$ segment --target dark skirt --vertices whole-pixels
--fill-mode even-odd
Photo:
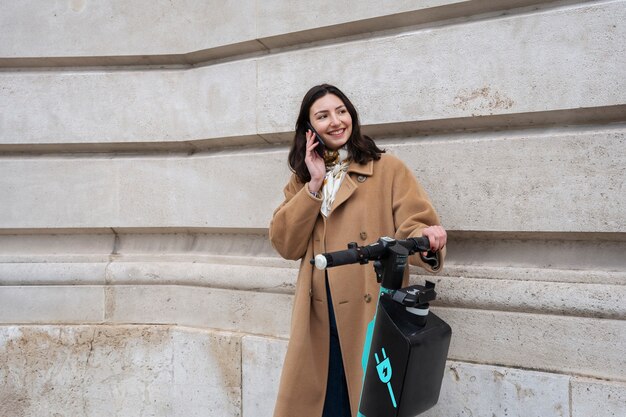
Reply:
[[[351,417],[350,406],[345,374],[343,364],[338,332],[327,277],[326,279],[326,289],[328,302],[330,329],[330,346],[329,367],[327,387],[322,417]]]

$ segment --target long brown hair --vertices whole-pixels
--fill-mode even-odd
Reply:
[[[322,84],[313,87],[306,93],[302,101],[295,127],[295,133],[288,157],[289,168],[295,173],[299,180],[303,183],[310,181],[311,177],[305,163],[307,121],[309,123],[309,111],[314,102],[320,98],[328,94],[332,94],[338,97],[345,105],[352,119],[352,132],[346,144],[347,150],[353,162],[360,164],[364,164],[372,160],[376,160],[380,159],[380,154],[386,152],[380,149],[370,137],[361,134],[360,125],[356,109],[344,93],[340,91],[337,87],[327,84]]]

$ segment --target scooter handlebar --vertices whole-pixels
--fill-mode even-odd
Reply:
[[[348,249],[334,252],[319,254],[309,261],[318,269],[322,270],[331,267],[357,263],[365,264],[371,260],[378,260],[384,257],[388,247],[398,244],[403,246],[412,254],[419,251],[428,251],[430,247],[429,241],[427,237],[423,237],[411,238],[404,240],[397,240],[387,237],[381,237],[377,242],[367,245],[358,247],[354,242],[348,244]]]

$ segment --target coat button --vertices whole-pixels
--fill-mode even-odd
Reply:
[[[363,231],[361,233],[360,231],[360,236],[361,240],[366,240],[367,238],[367,233]]]
[[[357,181],[360,183],[362,183],[366,180],[366,176],[362,175],[360,175],[357,177]]]
[[[372,297],[371,296],[369,293],[367,294],[365,294],[364,299],[366,303],[372,302],[371,301]]]

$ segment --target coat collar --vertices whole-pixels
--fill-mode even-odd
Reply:
[[[371,160],[364,164],[361,164],[351,163],[348,168],[347,173],[353,173],[361,175],[370,176],[373,174],[373,170],[374,160]]]

